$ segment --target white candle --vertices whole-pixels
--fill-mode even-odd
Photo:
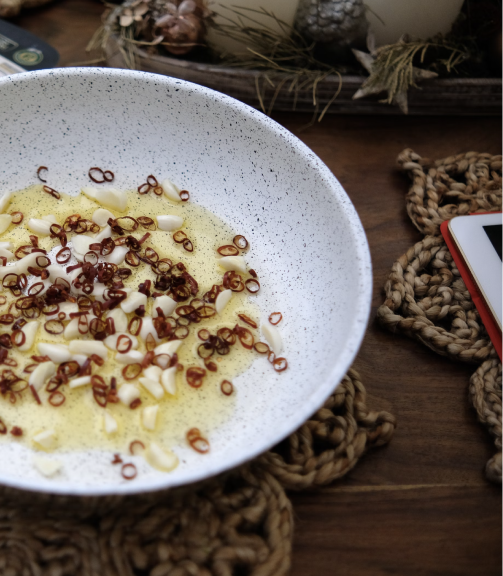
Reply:
[[[439,33],[445,34],[449,32],[463,4],[463,0],[365,0],[367,11],[367,18],[376,38],[376,45],[381,46],[387,44],[396,43],[403,34],[408,34],[416,38],[427,39]]]
[[[291,26],[293,25],[299,0],[218,0],[209,6],[211,10],[220,15],[230,18],[234,21],[238,19],[232,10],[238,10],[242,8],[257,10],[263,8],[272,13],[279,19]],[[208,36],[209,42],[218,48],[231,53],[246,51],[246,44],[234,40],[211,29],[210,28]],[[281,34],[281,28],[276,24],[272,18],[254,13],[243,9],[241,12],[259,23],[259,24],[253,23],[245,20],[245,24],[254,27],[260,27],[261,23],[264,27],[272,28]],[[215,19],[216,23],[223,24],[227,23],[224,18],[217,16]]]

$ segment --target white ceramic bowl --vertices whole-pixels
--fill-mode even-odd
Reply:
[[[185,446],[173,447],[183,462],[172,474],[145,468],[134,482],[118,481],[108,453],[63,455],[66,471],[50,481],[43,478],[31,467],[29,451],[15,443],[0,443],[0,483],[47,492],[90,495],[147,491],[193,482],[235,466],[262,453],[300,426],[326,399],[350,367],[364,335],[369,312],[371,293],[371,262],[366,238],[354,207],[338,181],[316,155],[284,128],[254,109],[217,92],[176,79],[134,71],[77,68],[27,73],[0,79],[0,194],[34,183],[38,165],[50,166],[53,187],[75,194],[86,183],[89,166],[105,166],[116,173],[115,186],[129,190],[150,173],[166,175],[191,192],[191,200],[210,209],[247,237],[253,247],[249,260],[263,281],[257,303],[263,311],[281,310],[284,317],[281,328],[290,369],[280,375],[273,371],[265,358],[259,358],[248,371],[233,382],[238,390],[235,415],[211,435],[211,452],[202,457]]]

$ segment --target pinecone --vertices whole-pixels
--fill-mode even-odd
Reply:
[[[322,43],[348,45],[365,36],[368,24],[365,15],[365,9],[363,0],[300,0],[296,15],[295,26],[300,33],[307,39]]]
[[[156,0],[152,3],[153,37],[163,37],[162,43],[171,54],[182,55],[191,51],[194,46],[202,43],[206,34],[205,20],[209,18],[210,14],[205,5],[203,0]]]

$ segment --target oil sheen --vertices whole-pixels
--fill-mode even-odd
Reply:
[[[53,407],[47,402],[48,394],[43,388],[38,391],[43,405],[38,405],[28,390],[13,404],[5,397],[0,396],[0,417],[10,430],[14,426],[22,427],[23,435],[17,439],[9,434],[0,435],[0,442],[21,442],[35,449],[32,437],[42,430],[53,429],[57,436],[57,452],[97,448],[125,452],[132,440],[141,440],[146,446],[151,439],[168,449],[186,443],[185,436],[189,428],[197,427],[211,441],[211,432],[229,418],[233,411],[239,388],[235,384],[233,394],[227,397],[221,392],[220,383],[225,379],[232,381],[252,364],[256,353],[242,347],[238,340],[228,355],[211,357],[218,367],[217,372],[207,371],[203,385],[197,389],[190,387],[185,378],[186,368],[193,366],[205,367],[195,351],[199,343],[196,332],[205,327],[212,333],[222,327],[233,328],[239,320],[238,314],[245,314],[259,323],[259,311],[253,297],[245,291],[234,294],[222,314],[190,326],[190,334],[178,349],[178,357],[185,370],[177,373],[177,393],[156,400],[140,385],[142,405],[133,410],[121,403],[108,405],[107,409],[118,423],[118,431],[109,437],[104,431],[104,410],[94,401],[90,385],[72,389],[65,385],[60,389],[67,398],[61,407]],[[140,196],[137,192],[129,192],[126,212],[120,213],[110,210],[117,217],[127,215],[135,217],[169,214],[180,216],[184,221],[182,229],[195,245],[192,254],[173,241],[172,232],[154,230],[145,245],[154,248],[160,257],[183,263],[199,285],[198,297],[215,284],[221,284],[224,271],[218,264],[217,247],[232,243],[232,238],[239,233],[205,208],[192,202],[176,203],[152,193]],[[61,193],[61,199],[57,200],[42,190],[42,186],[36,185],[14,194],[6,212],[21,211],[24,215],[23,223],[9,227],[0,237],[0,241],[12,241],[14,252],[19,246],[30,244],[29,235],[33,233],[25,226],[29,219],[53,214],[61,225],[68,216],[76,213],[89,220],[100,205],[83,195],[72,196]],[[41,324],[33,347],[30,351],[21,353],[14,348],[8,352],[19,364],[12,370],[27,381],[30,375],[22,372],[32,362],[31,355],[38,354],[37,342],[68,343],[62,335],[53,336],[44,331],[43,324],[48,318],[41,314]],[[114,375],[119,385],[124,382],[121,371],[124,366],[114,361],[115,352],[109,351],[107,360],[102,367],[93,366],[93,374],[100,374],[108,384]],[[156,431],[148,431],[141,425],[141,413],[144,407],[159,404]],[[142,263],[124,283],[136,290],[140,282],[155,278],[150,268]],[[47,250],[52,261],[56,252],[61,248],[58,240],[47,237],[39,237],[39,246]],[[1,293],[9,299],[0,309],[0,314],[5,314],[13,298],[7,288]],[[139,238],[146,232],[139,228],[133,235]],[[146,352],[143,341],[139,338],[139,351]],[[247,325],[257,341],[258,333]],[[9,332],[9,327],[1,326],[0,332]],[[66,266],[76,262],[72,259]],[[71,248],[71,233],[68,239]],[[9,367],[1,366],[0,371]]]

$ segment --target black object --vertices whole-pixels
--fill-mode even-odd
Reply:
[[[484,230],[489,238],[494,248],[500,257],[503,261],[502,254],[502,225],[489,225],[487,226],[483,226]]]
[[[0,20],[0,77],[17,73],[42,69],[53,68],[57,66],[59,59],[59,53],[51,46],[33,34],[3,20]]]

